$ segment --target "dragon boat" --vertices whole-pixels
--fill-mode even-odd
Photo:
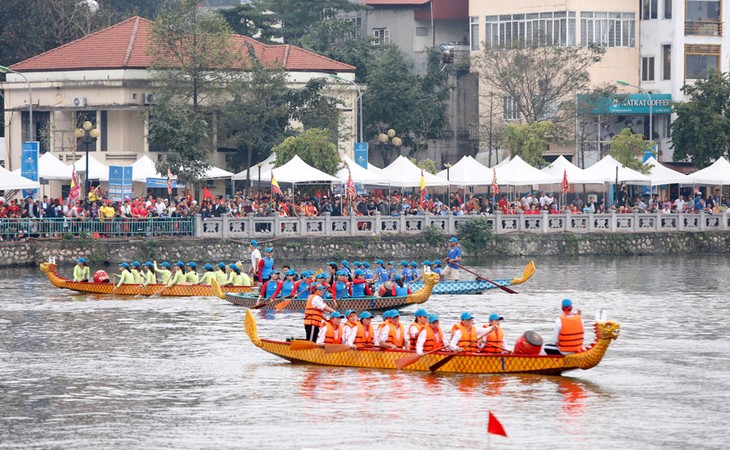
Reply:
[[[579,369],[586,370],[594,367],[599,364],[606,352],[611,341],[618,338],[620,327],[617,323],[610,321],[594,323],[596,340],[585,351],[567,355],[533,355],[470,353],[437,352],[428,354],[399,370],[422,371],[432,371],[440,373],[486,374],[516,373],[525,374],[559,375],[567,371]],[[384,349],[376,347],[356,350],[351,349],[328,351],[327,346],[293,350],[291,342],[286,342],[259,338],[256,321],[251,311],[247,309],[244,325],[247,334],[254,345],[272,354],[296,364],[308,364],[328,366],[383,369],[398,369],[397,362],[401,358],[414,355],[414,351]],[[442,366],[438,363],[450,357]]]
[[[117,295],[122,296],[153,296],[151,295],[182,297],[197,296],[216,296],[211,285],[175,285],[168,287],[164,284],[151,284],[143,287],[137,284],[123,284],[118,289],[114,283],[75,282],[61,276],[56,271],[56,264],[46,262],[40,264],[40,269],[48,278],[55,287],[76,291],[81,293]],[[219,286],[219,288],[227,292],[234,292],[238,293],[251,292],[255,289],[249,286]]]
[[[443,281],[434,286],[432,291],[432,295],[441,294],[480,294],[487,290],[499,288],[497,285],[506,287],[521,284],[525,282],[532,277],[535,271],[535,267],[534,262],[530,261],[525,267],[521,277],[510,279],[502,279],[486,281],[485,280],[455,281]],[[423,288],[424,282],[411,282],[407,285],[414,291]],[[382,283],[375,283],[374,288],[376,293],[382,285]]]
[[[325,299],[325,303],[329,306],[340,310],[371,311],[384,311],[390,309],[396,309],[423,303],[429,299],[434,286],[438,285],[438,274],[432,273],[425,276],[426,281],[421,289],[406,296],[372,297],[350,298],[339,299],[336,303],[332,298]],[[214,279],[212,284],[217,296],[239,306],[250,308],[256,308],[258,301],[258,295],[223,292]],[[307,300],[298,298],[290,299],[278,298],[263,307],[270,309],[297,311],[304,311]],[[276,305],[284,305],[279,307]]]

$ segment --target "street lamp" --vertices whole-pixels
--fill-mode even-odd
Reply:
[[[616,83],[623,86],[628,86],[637,88],[641,92],[645,93],[648,97],[649,105],[649,141],[653,142],[653,110],[652,99],[651,95],[652,95],[651,91],[647,91],[639,86],[631,84],[625,81],[617,80]]]
[[[29,110],[30,132],[30,140],[31,142],[35,140],[35,134],[33,118],[33,110],[32,89],[28,79],[24,74],[11,69],[5,66],[0,66],[0,72],[5,73],[13,73],[18,75],[23,78],[27,86],[29,95]]]
[[[450,200],[450,167],[452,167],[451,163],[448,162],[443,165],[446,167],[447,173],[447,181],[449,182],[447,186],[447,202],[451,201]],[[449,204],[449,208],[451,208],[450,203]]]
[[[343,81],[351,84],[355,86],[357,90],[358,94],[356,100],[358,111],[358,119],[356,122],[356,128],[358,128],[356,135],[358,142],[363,142],[363,126],[362,103],[362,92],[360,86],[355,82],[341,77],[335,74],[330,74],[329,76],[339,81]]]
[[[263,165],[263,162],[260,162],[256,164],[256,165],[258,169],[258,195],[259,201],[260,203],[261,195],[261,169]]]
[[[86,158],[85,165],[85,193],[87,197],[90,190],[89,163],[89,144],[96,141],[101,135],[100,130],[94,126],[89,120],[82,122],[81,128],[77,128],[74,132],[75,137],[85,144],[85,154]]]

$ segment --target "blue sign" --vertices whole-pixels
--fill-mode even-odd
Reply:
[[[39,141],[32,141],[30,142],[23,142],[21,149],[21,176],[22,176],[33,181],[38,181],[38,170],[39,148]],[[23,198],[32,197],[37,198],[38,194],[38,189],[23,189]]]
[[[157,188],[167,188],[168,178],[157,178],[147,177],[146,180],[146,186],[148,189]],[[178,188],[177,179],[172,179],[172,188]]]
[[[363,168],[368,169],[368,142],[356,142],[354,145],[354,159],[356,163]]]
[[[579,109],[583,111],[587,110],[592,114],[641,115],[656,114],[670,114],[672,107],[672,98],[671,94],[660,94],[618,94],[608,97],[599,97],[595,98],[585,94],[578,95]]]
[[[133,166],[109,166],[109,178],[108,189],[110,198],[115,201],[123,201],[126,197],[132,198],[132,185],[133,181],[132,178]]]

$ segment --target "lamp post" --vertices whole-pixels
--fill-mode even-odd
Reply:
[[[449,202],[450,196],[450,167],[452,167],[451,163],[448,162],[443,165],[446,167],[447,173],[447,181],[449,182],[447,186],[447,202]],[[450,209],[450,205],[449,203],[449,207]]]
[[[30,141],[34,141],[35,135],[34,125],[33,118],[33,108],[32,89],[28,79],[24,74],[11,69],[5,66],[0,66],[0,72],[5,73],[13,73],[18,75],[23,78],[26,84],[28,89],[29,99],[29,110],[30,132]]]
[[[651,95],[652,95],[651,91],[647,91],[639,86],[631,84],[625,81],[617,80],[616,83],[623,86],[628,86],[637,88],[641,92],[645,93],[648,97],[649,105],[649,141],[653,141],[653,110],[652,99]],[[653,144],[652,147],[653,150]]]
[[[90,190],[89,163],[89,144],[96,141],[101,135],[100,130],[94,126],[89,120],[82,122],[81,128],[77,128],[74,132],[75,137],[83,143],[85,147],[85,154],[86,158],[85,165],[85,193],[87,197]]]
[[[362,92],[360,86],[356,82],[341,77],[335,74],[330,74],[329,76],[339,81],[343,81],[354,85],[357,90],[358,94],[356,100],[358,111],[358,119],[356,122],[356,137],[358,140],[358,142],[363,142],[363,127],[362,104]]]
[[[256,165],[258,169],[258,186],[257,186],[259,202],[260,204],[261,192],[261,169],[263,165],[263,162],[260,162],[256,164]]]

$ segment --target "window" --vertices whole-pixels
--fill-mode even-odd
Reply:
[[[720,45],[685,45],[685,79],[699,79],[706,78],[710,72],[719,73]]]
[[[519,120],[520,116],[519,108],[518,103],[514,98],[507,96],[503,97],[503,116],[504,120]]]
[[[353,37],[360,36],[362,28],[362,17],[357,17],[353,18],[348,18],[342,19],[346,22],[350,24],[352,28],[349,32],[349,37]]]
[[[527,44],[549,46],[575,46],[575,20],[575,12],[569,11],[491,16],[486,16],[485,43],[486,47],[509,47]]]
[[[108,141],[107,137],[108,125],[108,111],[100,111],[100,122],[99,129],[101,133],[100,140],[100,151],[108,151]]]
[[[635,36],[636,26],[634,13],[585,12],[581,12],[581,46],[586,46],[593,44],[609,47],[635,47]]]
[[[533,106],[536,110],[537,120],[548,120],[557,117],[558,110],[557,103],[556,99],[542,99],[538,96],[533,97]]]
[[[662,45],[662,80],[671,80],[671,44],[666,45]]]
[[[686,0],[686,6],[685,29],[685,35],[721,36],[721,8],[719,0]]]
[[[672,17],[672,0],[664,0],[664,19],[671,19]]]
[[[654,81],[655,77],[654,73],[655,65],[655,57],[642,57],[642,81]]]
[[[425,36],[429,36],[429,28],[427,27],[416,27],[416,36],[425,37]]]
[[[646,20],[657,19],[658,0],[641,0],[640,6],[641,20]]]
[[[479,17],[470,17],[470,51],[479,51]]]
[[[386,45],[390,44],[390,30],[386,28],[379,28],[377,29],[373,29],[374,45]]]
[[[33,114],[34,139],[39,142],[39,153],[43,154],[50,150],[51,138],[50,111],[34,111]],[[26,142],[30,140],[30,115],[28,111],[21,111],[21,129],[22,141]]]

